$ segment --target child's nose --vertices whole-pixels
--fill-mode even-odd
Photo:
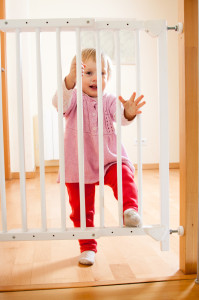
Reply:
[[[94,73],[92,79],[93,81],[97,81],[97,73]]]
[[[97,81],[97,76],[93,76],[92,80],[95,81]]]

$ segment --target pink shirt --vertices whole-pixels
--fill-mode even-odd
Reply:
[[[83,93],[83,116],[84,146],[84,155],[85,183],[94,183],[99,181],[99,166],[98,133],[98,103],[96,98],[93,98]],[[65,182],[72,183],[79,182],[78,163],[77,131],[77,93],[76,89],[71,90],[67,90],[64,81],[63,84],[63,109],[66,122],[64,142],[65,156]],[[103,96],[103,123],[104,145],[104,172],[106,172],[111,165],[117,162],[117,140],[115,130],[113,124],[116,120],[116,97],[110,94],[104,93]],[[122,147],[122,162],[128,165],[134,173],[134,167],[129,160],[123,145]],[[57,109],[58,105],[58,97],[56,92],[53,98],[53,104]],[[124,117],[124,113],[122,113],[122,125],[127,125],[131,123]]]

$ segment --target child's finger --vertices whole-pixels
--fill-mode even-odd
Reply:
[[[129,100],[133,102],[134,102],[136,96],[136,92],[134,92],[131,96]]]
[[[144,95],[142,95],[138,97],[135,101],[136,105],[137,104],[144,98]]]
[[[86,66],[86,65],[82,63],[81,66],[82,70],[84,70]]]
[[[84,74],[84,70],[86,66],[85,63],[84,65],[82,61],[81,65],[82,73],[82,77]]]
[[[121,97],[123,96],[119,96],[118,98],[122,104],[125,104],[126,101]]]
[[[142,113],[142,111],[137,111],[136,114],[137,115]]]
[[[145,105],[146,103],[144,100],[143,102],[137,105],[137,109],[138,109]]]

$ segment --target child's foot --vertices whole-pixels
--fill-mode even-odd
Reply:
[[[128,227],[136,227],[141,225],[141,220],[139,215],[138,212],[133,209],[130,208],[130,209],[125,210],[124,213],[124,225]]]
[[[89,251],[86,251],[82,252],[79,259],[79,263],[85,265],[93,265],[95,261],[95,252],[93,251],[87,250]]]

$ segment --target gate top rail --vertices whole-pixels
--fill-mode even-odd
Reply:
[[[113,18],[107,19],[82,18],[81,18],[68,18],[64,19],[0,19],[0,30],[4,32],[12,32],[18,29],[23,32],[34,32],[36,28],[40,28],[41,31],[48,32],[54,32],[56,28],[60,28],[63,31],[69,31],[77,29],[77,27],[81,28],[85,30],[104,30],[102,29],[111,30],[127,29],[134,30],[144,30],[154,36],[158,36],[162,31],[165,27],[165,20],[158,20],[140,21],[133,18],[129,19],[117,19]]]

